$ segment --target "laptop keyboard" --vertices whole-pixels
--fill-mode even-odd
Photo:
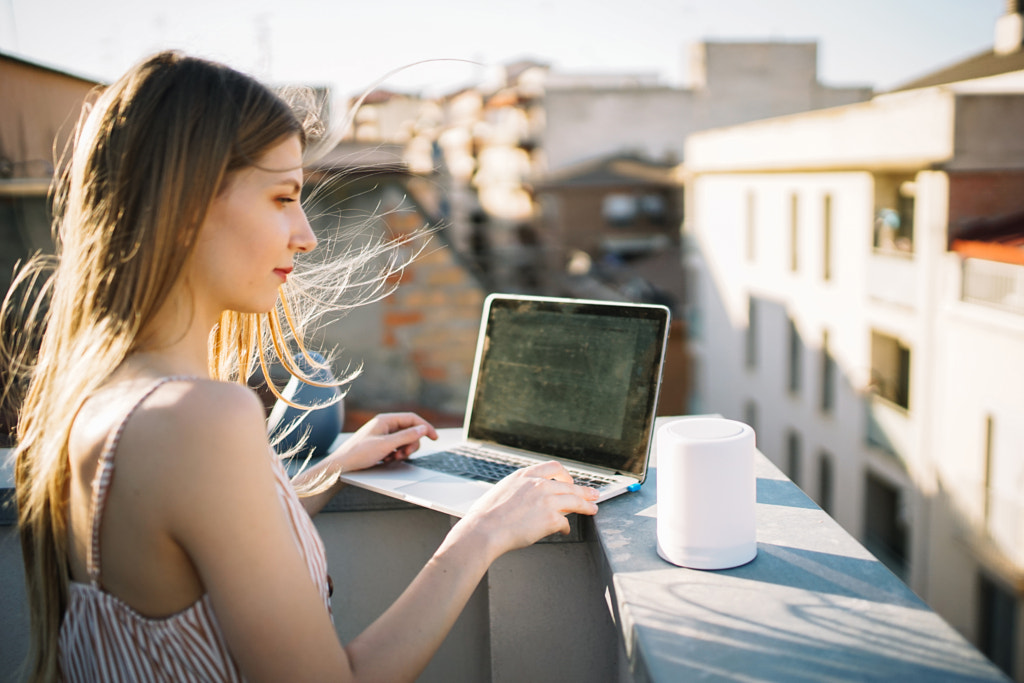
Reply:
[[[480,481],[495,483],[515,471],[534,463],[531,461],[469,445],[455,447],[449,451],[442,451],[422,456],[415,459],[417,465],[428,469]],[[567,468],[577,485],[586,486],[599,489],[612,483],[611,479],[597,475]]]

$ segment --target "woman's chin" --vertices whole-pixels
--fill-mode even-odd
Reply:
[[[231,312],[239,314],[251,314],[260,315],[273,312],[276,306],[277,298],[268,303],[259,303],[253,302],[248,304],[238,305],[230,309]]]

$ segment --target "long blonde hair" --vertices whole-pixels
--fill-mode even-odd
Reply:
[[[68,439],[78,408],[140,343],[140,335],[173,288],[191,254],[200,226],[228,173],[255,164],[265,151],[287,136],[298,135],[306,148],[308,120],[258,81],[225,66],[165,51],[138,64],[84,109],[68,162],[63,165],[54,196],[57,256],[35,259],[22,268],[3,305],[2,324],[19,325],[17,334],[5,333],[4,355],[10,369],[3,397],[20,407],[15,452],[16,497],[31,624],[30,676],[34,681],[59,679],[58,635],[68,596],[67,491],[69,480]],[[245,382],[258,359],[266,366],[266,347],[293,374],[302,374],[291,359],[290,345],[302,347],[302,315],[290,306],[283,290],[275,310],[265,315],[225,313],[210,337],[210,377]],[[375,260],[390,247],[386,244],[297,276],[291,291],[308,310],[325,303],[323,291],[301,288],[312,278],[337,293],[350,284],[360,265]],[[33,357],[32,339],[41,337],[38,355]],[[370,287],[387,279],[382,276],[369,278]]]

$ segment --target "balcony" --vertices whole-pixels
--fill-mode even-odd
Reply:
[[[1006,681],[1000,672],[760,454],[756,461],[758,554],[751,564],[725,571],[696,571],[669,565],[656,552],[656,461],[643,490],[603,503],[597,518],[573,519],[573,533],[506,555],[493,566],[421,681],[606,681],[755,680],[759,681],[936,680]],[[339,636],[345,640],[367,625],[402,589],[451,527],[450,517],[351,487],[341,492],[317,519],[336,585],[333,606]],[[0,648],[0,671],[12,671],[24,654],[26,621],[18,545],[10,508],[0,514],[0,590],[3,602]],[[460,430],[446,429],[438,445],[459,437]],[[0,486],[9,495],[11,474],[5,469]]]
[[[897,251],[884,251],[876,249],[868,260],[865,282],[868,295],[872,300],[896,305],[913,310],[919,297],[918,267],[911,254]]]
[[[910,441],[912,437],[912,430],[906,409],[879,395],[872,394],[867,398],[866,407],[866,440],[870,445],[878,448],[901,460],[905,460],[910,450]]]
[[[996,261],[978,258],[964,258],[963,263],[961,299],[966,302],[984,305],[1008,312],[1024,315],[1024,265]]]

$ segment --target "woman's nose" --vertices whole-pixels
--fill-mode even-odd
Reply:
[[[299,219],[297,220],[293,230],[291,242],[294,249],[299,252],[304,253],[311,251],[314,249],[318,241],[312,229],[305,212],[301,210]]]

